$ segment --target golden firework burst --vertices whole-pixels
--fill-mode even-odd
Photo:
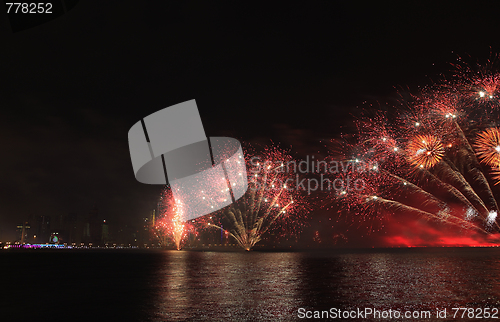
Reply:
[[[500,160],[500,132],[498,128],[490,128],[478,134],[474,146],[475,150],[478,157],[481,161],[481,163],[492,166],[498,167]]]
[[[431,135],[417,135],[409,141],[407,149],[407,154],[410,162],[413,166],[423,168],[432,168],[436,164],[440,162],[445,152],[444,147],[440,139],[435,136]]]

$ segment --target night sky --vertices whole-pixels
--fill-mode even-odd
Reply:
[[[145,185],[135,181],[129,154],[127,133],[130,127],[142,118],[165,107],[191,99],[196,99],[207,136],[230,136],[245,142],[279,142],[294,149],[316,150],[324,145],[320,141],[338,136],[352,120],[351,114],[366,101],[383,102],[394,99],[397,87],[408,87],[415,90],[446,72],[459,54],[484,62],[491,52],[500,52],[498,8],[489,3],[382,2],[324,1],[285,2],[281,4],[199,1],[81,1],[64,15],[46,23],[23,31],[13,33],[2,11],[0,63],[0,145],[2,153],[0,160],[0,240],[13,239],[16,224],[35,215],[86,214],[96,205],[100,216],[115,226],[134,223],[154,208],[162,187]]]

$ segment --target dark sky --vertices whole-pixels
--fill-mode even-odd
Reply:
[[[321,146],[318,140],[336,136],[351,119],[349,114],[365,100],[386,100],[394,95],[394,87],[424,85],[446,70],[457,54],[471,56],[481,61],[500,49],[498,9],[489,3],[382,2],[324,1],[285,2],[281,4],[201,1],[81,1],[65,15],[37,27],[13,33],[5,22],[0,34],[0,144],[2,155],[0,159],[0,240],[12,238],[16,223],[35,214],[87,213],[96,205],[101,216],[115,225],[134,222],[154,207],[161,187],[141,184],[134,179],[128,148],[127,134],[130,127],[140,119],[162,108],[191,99],[196,98],[207,136],[231,136],[244,141],[261,140],[286,141],[300,146],[305,137]]]

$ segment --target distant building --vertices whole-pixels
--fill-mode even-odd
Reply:
[[[66,228],[66,226],[67,216],[63,214],[59,214],[59,215],[52,216],[51,227],[52,230],[65,230]]]
[[[48,243],[51,231],[51,217],[49,216],[44,215],[34,216],[34,225],[32,233],[33,233],[33,241],[36,243]]]
[[[22,224],[18,225],[17,226],[17,231],[16,229],[17,235],[17,239],[21,244],[29,242],[28,241],[28,232],[30,229],[31,228],[28,222],[23,222]]]
[[[141,229],[139,233],[139,238],[140,246],[151,243],[152,239],[151,233],[153,229],[155,224],[156,210],[152,210],[148,215],[147,217],[143,217],[142,220],[142,225]]]
[[[106,220],[103,220],[101,232],[101,240],[102,244],[105,244],[109,242],[109,236],[108,223],[107,225]]]
[[[94,245],[100,245],[102,242],[102,233],[101,220],[99,219],[97,207],[94,207],[88,214],[84,215],[78,220],[77,229],[81,231],[82,233],[80,240],[81,243],[91,243]]]
[[[81,233],[82,232],[78,233],[78,217],[76,213],[69,213],[67,216],[66,224],[67,238],[67,243],[71,245],[71,244],[76,243],[80,244],[81,242]]]
[[[98,211],[97,207],[94,207],[89,214],[88,219],[88,226],[90,238],[90,242],[91,242],[95,245],[100,245],[101,243],[101,238],[102,232],[101,221],[98,216]]]

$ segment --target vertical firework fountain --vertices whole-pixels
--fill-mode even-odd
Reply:
[[[178,199],[174,199],[169,189],[165,189],[161,198],[162,202],[161,213],[160,217],[155,221],[154,232],[162,247],[166,247],[171,240],[175,245],[177,250],[181,249],[183,240],[185,239],[187,230],[187,223],[183,222],[183,203]]]

